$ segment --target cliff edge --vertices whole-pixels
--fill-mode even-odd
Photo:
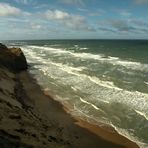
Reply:
[[[18,72],[24,70],[28,69],[27,68],[27,62],[25,57],[23,53],[20,48],[8,48],[4,45],[0,43],[0,66],[3,66],[10,70],[14,72]]]

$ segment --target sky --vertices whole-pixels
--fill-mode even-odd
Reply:
[[[0,40],[13,40],[36,39],[148,39],[148,0],[0,0]]]

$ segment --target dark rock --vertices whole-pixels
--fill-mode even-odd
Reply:
[[[49,136],[49,140],[50,142],[55,141],[53,142],[58,142],[57,138],[53,137],[54,136]]]
[[[31,136],[35,138],[37,137],[36,134],[32,134]]]
[[[33,146],[31,145],[25,144],[21,142],[21,138],[19,136],[13,135],[4,130],[0,130],[0,148],[33,148]]]
[[[7,50],[7,47],[4,45],[0,43],[0,50]]]
[[[21,119],[21,116],[19,114],[11,113],[10,112],[9,118],[12,119]]]
[[[27,68],[27,62],[25,57],[23,53],[20,48],[8,48],[4,45],[0,43],[0,66],[3,66],[15,72],[19,72],[23,70],[26,70]]]
[[[28,135],[28,132],[24,129],[16,129],[14,130],[24,135]]]

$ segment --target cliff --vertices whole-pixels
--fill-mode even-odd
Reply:
[[[18,72],[22,70],[26,70],[27,68],[27,62],[25,57],[23,53],[20,48],[8,48],[4,45],[0,43],[0,65],[5,67],[10,70],[16,72]]]

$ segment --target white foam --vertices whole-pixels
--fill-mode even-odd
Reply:
[[[104,100],[101,101],[108,104],[111,102]]]
[[[86,48],[81,48],[78,50],[87,50],[89,48],[84,47]]]
[[[109,81],[103,81],[99,79],[98,78],[93,76],[94,77],[87,76],[91,81],[99,85],[104,87],[118,90],[122,90],[122,89],[115,86],[113,82]]]
[[[144,83],[148,85],[148,82],[144,82]]]
[[[54,47],[59,46],[61,45],[59,44],[51,44],[50,46]],[[44,45],[44,47],[48,47],[50,45]]]
[[[45,64],[50,64],[54,65],[58,67],[62,70],[68,73],[73,74],[77,76],[87,78],[91,80],[89,81],[93,81],[92,82],[104,87],[105,87],[118,90],[123,90],[119,88],[114,85],[113,82],[107,81],[103,81],[96,77],[93,77],[83,74],[78,73],[84,69],[86,68],[84,67],[72,67],[68,65],[59,63],[55,63],[49,60],[41,58],[42,57],[38,57],[38,55],[34,52],[29,50],[29,52],[30,56],[39,61],[40,62],[44,63]],[[96,55],[96,58],[101,57],[100,55]],[[35,48],[37,47],[35,46],[30,46]],[[90,55],[88,54],[84,53],[87,55]],[[81,54],[80,55],[83,57]],[[41,46],[40,48],[42,48]]]
[[[79,78],[88,79],[92,82],[100,86],[104,87],[118,90],[123,90],[119,88],[114,85],[113,82],[107,81],[103,81],[96,77],[92,77],[87,75],[78,73],[78,72],[83,70],[84,68],[85,67],[81,67],[77,68],[71,67],[67,65],[64,65],[60,63],[55,63],[51,62],[49,63],[57,66],[62,70],[70,74],[72,74],[78,76]]]
[[[72,53],[69,51],[67,51],[59,49],[52,48],[46,47],[48,48],[36,46],[29,46],[28,48],[36,49],[39,48],[37,49],[42,49],[46,50],[55,51],[66,53],[67,53],[67,52],[79,57],[86,58],[91,58],[92,54],[86,53]],[[67,65],[64,65],[60,63],[52,63],[53,64],[68,72],[75,72],[73,71],[79,72],[85,69],[85,67],[71,67]],[[103,84],[105,86],[106,84],[108,88],[113,88],[121,90],[120,88],[114,86],[113,82],[102,81],[101,81],[97,78],[96,77],[92,77],[88,76],[89,79],[93,82],[97,84]],[[30,49],[28,52],[28,49],[27,50],[28,54],[32,57],[40,62],[40,61],[44,63],[45,64],[49,63],[49,62],[51,63],[51,61],[44,61],[47,60],[40,57],[37,55],[36,50],[31,51]],[[134,62],[118,61],[118,63],[128,66],[129,65],[136,65],[138,66],[139,64]],[[107,60],[117,60],[120,58],[112,57],[108,57],[108,59],[104,58],[102,58],[104,61],[104,59]],[[93,55],[93,58],[97,59],[101,59],[102,55]],[[84,76],[86,77],[87,75],[82,74],[79,76]],[[80,74],[77,73],[72,73],[78,75]],[[103,83],[105,82],[105,84]]]
[[[148,114],[148,94],[143,93],[134,91],[134,92],[123,90],[114,85],[114,83],[109,81],[103,81],[96,77],[92,77],[85,74],[79,73],[81,71],[86,67],[72,67],[68,65],[59,63],[55,63],[51,61],[49,60],[51,59],[45,59],[36,53],[37,52],[36,47],[36,46],[31,49],[32,50],[25,49],[25,54],[26,52],[29,56],[26,57],[32,57],[29,59],[37,61],[40,64],[36,66],[36,67],[42,70],[44,74],[49,76],[55,79],[59,79],[57,81],[67,85],[70,85],[81,91],[82,93],[86,93],[90,94],[89,99],[97,100],[100,99],[107,102],[117,102],[128,105],[134,109],[146,114]],[[76,53],[77,57],[78,55],[83,57],[87,56],[87,58],[89,58],[89,54],[85,53],[81,54]],[[95,55],[96,59],[101,57],[101,55]],[[112,60],[119,60],[116,58],[108,57]],[[130,61],[130,66],[134,63]],[[129,64],[129,63],[123,62],[125,64]],[[47,50],[51,50],[48,47]],[[58,50],[56,49],[52,49],[56,51]],[[39,65],[43,63],[45,65]],[[71,53],[71,54],[75,54],[75,53]],[[60,50],[61,52],[61,49],[57,49]],[[63,51],[66,52],[68,51]]]
[[[112,60],[119,60],[119,58],[117,57],[108,56],[109,59]]]
[[[110,125],[120,134],[125,136],[123,137],[126,137],[137,144],[140,148],[147,148],[148,146],[148,144],[141,142],[140,142],[138,138],[133,136],[134,135],[129,134],[129,132],[125,129],[124,129],[117,127],[110,123]]]
[[[147,144],[143,142],[139,142],[141,141],[137,138],[139,137],[136,137],[129,133],[128,130],[117,127],[110,122],[108,121],[106,121],[106,117],[104,121],[103,119],[103,123],[110,125],[120,134],[126,137],[137,144],[140,148],[147,148],[148,146],[148,144]],[[89,122],[91,121],[88,119],[92,119],[96,121],[96,123],[99,121],[99,126],[100,124],[100,120],[98,120],[91,115],[88,115],[86,111],[85,112],[81,109],[75,105],[74,106],[74,110],[72,112],[73,115],[78,116],[80,114],[81,117],[87,117],[87,121]],[[87,104],[91,105],[92,104],[88,102],[81,98],[80,99],[81,101]],[[100,111],[102,111],[101,109]],[[103,125],[104,127],[104,124]]]
[[[78,89],[72,86],[71,87],[74,91],[78,91],[76,90]]]
[[[100,110],[102,113],[103,111],[95,105],[85,100],[80,97],[80,101],[86,104],[90,105],[96,110]],[[104,113],[105,113],[105,112],[104,111]]]
[[[135,110],[135,112],[142,116],[147,120],[148,120],[148,118],[145,113],[141,112],[142,111]]]
[[[120,58],[116,57],[110,57],[112,56],[105,57],[102,55],[100,54],[99,56],[98,54],[96,55],[88,53],[70,53],[76,57],[77,57],[85,59],[92,59],[97,60],[104,63],[109,63],[115,65],[123,66],[129,69],[136,70],[144,71],[148,71],[148,64],[142,64],[138,62],[134,62],[130,61],[122,60]]]
[[[148,66],[147,64],[143,64],[136,62],[122,60],[117,57],[103,57],[103,55],[96,55],[88,53],[76,53],[69,51],[64,50],[62,49],[58,49],[46,47],[31,46],[31,49],[29,45],[27,48],[23,48],[27,57],[30,61],[36,61],[38,65],[35,66],[40,69],[44,74],[49,76],[54,79],[58,79],[58,82],[62,82],[63,84],[67,84],[71,86],[71,88],[75,91],[80,91],[84,94],[88,92],[86,100],[80,98],[80,101],[91,106],[96,110],[102,110],[94,104],[100,103],[98,102],[101,101],[107,104],[115,102],[121,103],[122,105],[126,105],[135,110],[138,114],[142,116],[147,120],[148,120],[148,94],[135,91],[133,92],[128,91],[121,89],[114,85],[114,83],[109,81],[103,81],[96,77],[92,77],[85,74],[79,73],[86,67],[73,67],[65,64],[57,63],[50,61],[50,59],[44,58],[39,55],[41,55],[41,51],[48,51],[51,53],[59,53],[68,56],[85,59],[94,59],[98,61],[112,63],[110,64],[126,66],[125,67],[130,69],[146,71],[148,70]],[[121,134],[126,135],[126,134],[122,129]],[[80,111],[80,109],[77,107],[74,108]],[[65,97],[65,101],[70,99]],[[80,114],[84,114],[83,110]],[[121,131],[120,128],[116,130]],[[148,82],[145,82],[145,84],[148,84]],[[129,138],[130,136],[131,135],[127,135]],[[63,101],[63,98],[60,100]],[[90,117],[89,115],[86,116]]]
[[[27,46],[27,48],[37,49],[45,51],[49,51],[53,53],[71,53],[71,52],[58,48],[45,47],[35,46]]]
[[[122,60],[121,59],[117,57],[113,57],[111,56],[105,57],[104,55],[100,54],[83,53],[77,53],[70,51],[64,50],[66,49],[54,48],[48,47],[32,46],[27,46],[27,48],[38,49],[45,51],[49,51],[50,53],[63,54],[67,55],[72,56],[83,59],[92,59],[102,62],[106,62],[114,65],[118,65],[123,66],[129,69],[135,70],[146,71],[147,73],[148,69],[148,64],[142,64],[138,62],[137,62]],[[76,47],[79,45],[75,45]]]
[[[79,72],[83,70],[84,69],[86,68],[84,67],[72,67],[65,64],[57,63],[51,62],[50,60],[50,64],[54,65],[58,67],[62,70],[68,73],[76,75],[80,75],[76,72]]]
[[[102,58],[102,56],[100,55],[95,55],[88,53],[71,53],[71,55],[72,55],[79,58],[89,59],[93,59],[98,60]]]

